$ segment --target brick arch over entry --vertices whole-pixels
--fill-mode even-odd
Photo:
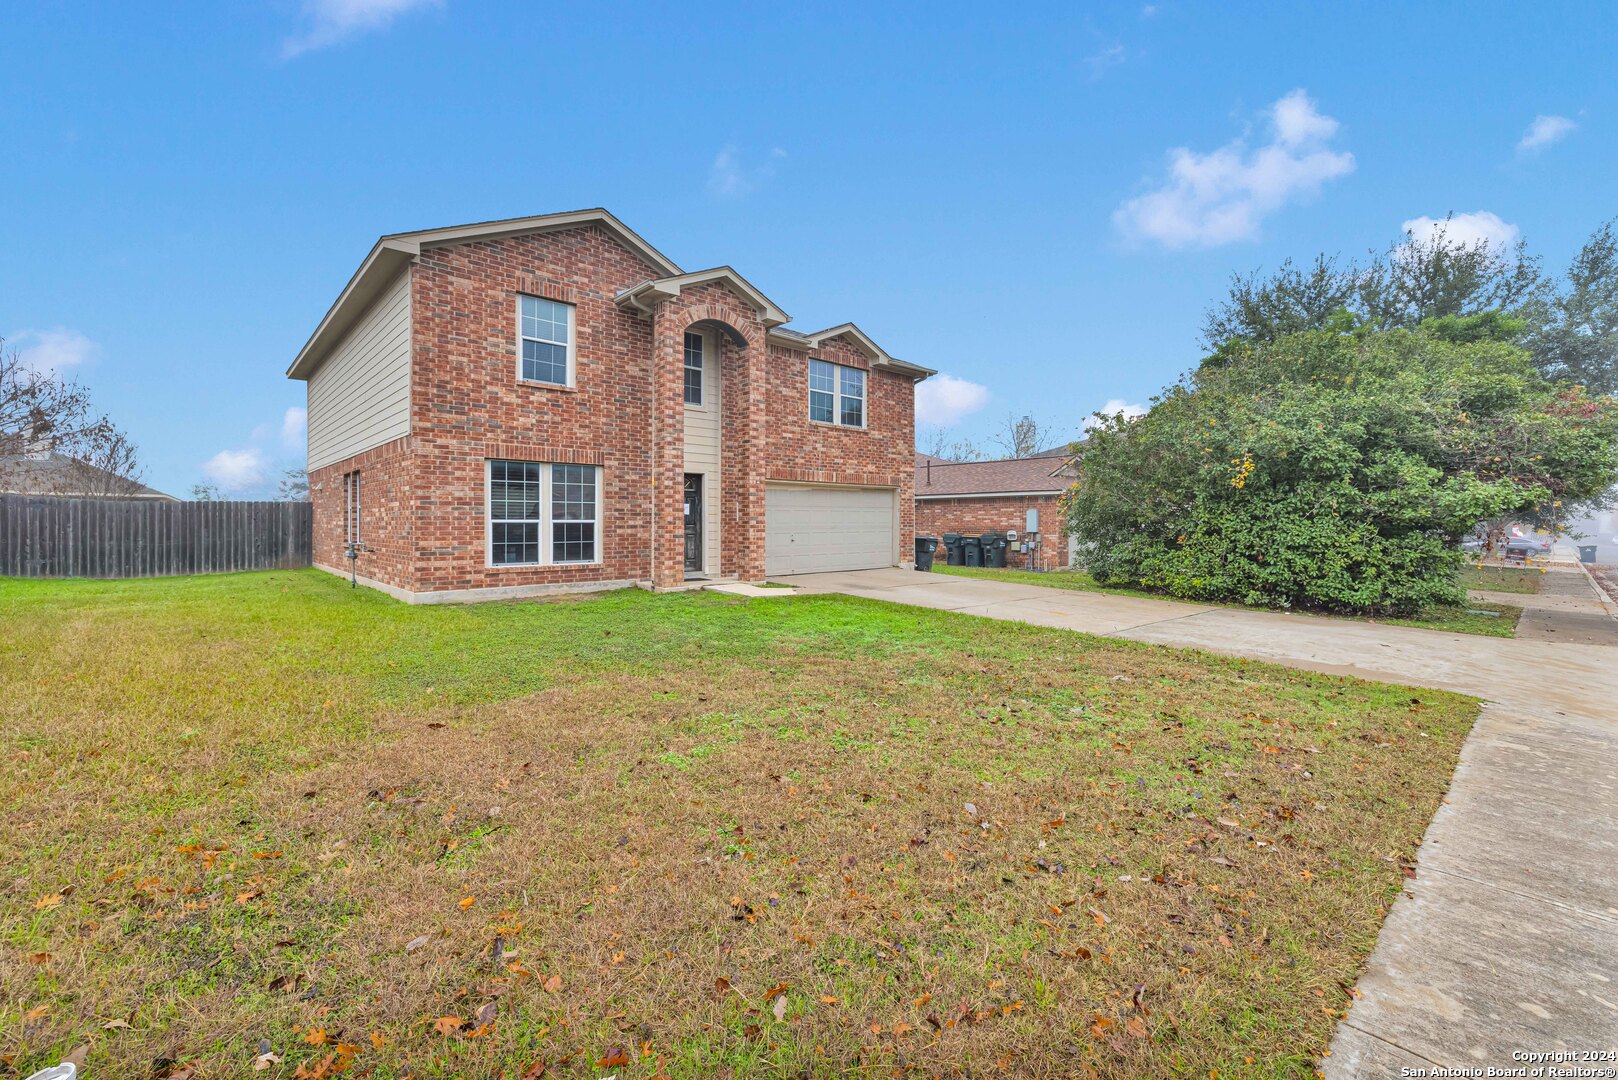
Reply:
[[[685,410],[682,393],[684,332],[690,329],[712,329],[719,346],[721,451],[717,500],[704,510],[710,523],[719,525],[720,549],[717,575],[758,581],[764,575],[762,543],[754,541],[763,530],[766,439],[766,330],[758,314],[722,283],[706,283],[687,289],[681,297],[659,304],[653,317],[654,358],[653,383],[653,493],[652,579],[657,587],[672,587],[684,583],[684,532]]]

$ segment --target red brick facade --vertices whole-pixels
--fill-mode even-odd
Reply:
[[[1042,538],[1040,557],[1044,568],[1066,568],[1069,564],[1069,546],[1056,496],[1000,496],[994,497],[927,499],[916,501],[915,531],[919,535],[940,537],[947,532],[969,535],[1016,530],[1021,536],[1025,531],[1027,510],[1038,509]],[[1008,548],[1008,566],[1029,566],[1028,557],[1014,548]]]
[[[362,577],[407,594],[639,584],[666,587],[683,583],[683,333],[692,326],[716,330],[721,384],[721,504],[707,509],[720,526],[720,575],[753,582],[764,578],[765,482],[771,480],[890,487],[898,492],[901,558],[912,550],[914,373],[872,366],[866,354],[842,337],[826,341],[812,355],[867,369],[867,428],[852,430],[808,421],[808,352],[771,341],[757,301],[723,280],[695,283],[643,313],[622,306],[618,293],[664,274],[604,227],[589,226],[424,247],[405,272],[411,274],[410,435],[312,472],[316,564],[342,569],[344,474],[357,469],[362,475]],[[600,467],[599,563],[570,565],[490,566],[487,538],[486,463],[491,459],[588,464]],[[574,304],[576,376],[572,388],[520,381],[517,312],[520,293]]]

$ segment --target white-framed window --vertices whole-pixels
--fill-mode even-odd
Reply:
[[[575,369],[575,310],[573,305],[531,295],[519,294],[518,312],[519,334],[519,378],[524,381],[563,386],[573,386]]]
[[[699,333],[686,331],[684,335],[684,402],[689,405],[702,406],[704,399],[704,337]]]
[[[552,565],[600,562],[600,470],[597,466],[554,463],[490,460],[487,464],[487,547],[490,566]]]
[[[351,471],[343,475],[344,491],[344,543],[357,545],[361,543],[361,477],[359,471]]]
[[[809,416],[812,421],[863,428],[865,424],[865,372],[860,369],[811,358],[809,364]]]

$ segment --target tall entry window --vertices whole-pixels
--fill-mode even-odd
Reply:
[[[704,339],[701,334],[688,331],[684,335],[684,403],[692,405],[702,406],[704,399]]]

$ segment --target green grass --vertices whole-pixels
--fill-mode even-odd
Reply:
[[[1417,616],[1377,618],[1377,622],[1451,632],[1504,637],[1512,637],[1522,608],[1510,605],[1489,603],[1475,603],[1462,607],[1442,606],[1431,608]],[[934,571],[951,575],[1158,600],[1174,600],[1206,606],[1241,608],[1243,605],[1184,600],[1158,592],[1099,584],[1088,572],[1081,570],[1039,572],[1011,569],[949,566],[935,564]],[[1352,618],[1358,617],[1309,612],[1323,617]],[[1531,589],[1513,589],[1512,591],[1535,591]]]
[[[84,1045],[89,1076],[166,1076],[175,1060],[203,1075],[249,1075],[261,1039],[283,1060],[265,1076],[348,1065],[373,1077],[559,1077],[780,1077],[917,1074],[1282,1077],[1307,1073],[1326,1042],[1447,780],[1477,709],[1471,699],[833,595],[759,599],[630,591],[548,601],[411,607],[311,570],[127,582],[0,582],[0,1058],[22,1076]]]
[[[1465,589],[1508,593],[1537,594],[1541,589],[1546,571],[1541,569],[1475,565],[1465,565],[1461,571],[1461,582]]]

